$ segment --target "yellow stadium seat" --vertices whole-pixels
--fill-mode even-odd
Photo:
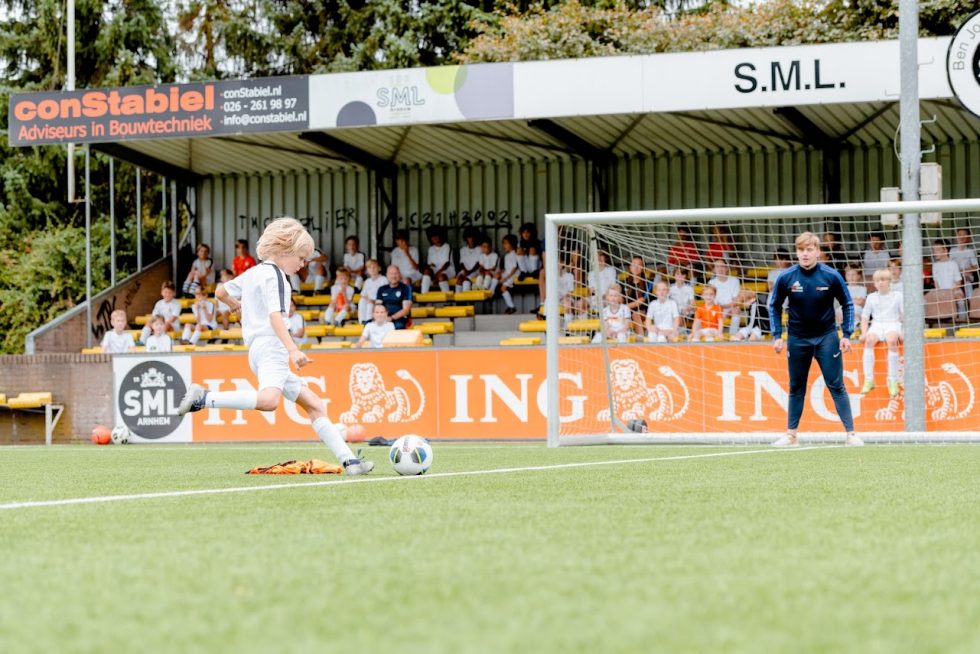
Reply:
[[[195,348],[195,352],[221,352],[225,351],[227,346],[223,344],[208,344],[204,345],[200,345]]]
[[[946,337],[947,332],[945,328],[928,328],[923,330],[924,338],[933,338],[933,339]]]
[[[188,344],[187,345],[181,344],[176,344],[172,346],[172,352],[192,352],[196,350],[196,346]]]
[[[335,328],[333,335],[340,337],[349,337],[354,336],[359,337],[363,331],[363,325],[357,324],[351,324],[349,325],[345,325]]]
[[[559,343],[564,345],[579,344],[589,344],[592,340],[587,336],[563,336],[559,338]]]
[[[568,331],[597,331],[600,327],[600,323],[599,319],[580,319],[570,321],[568,327]]]
[[[196,300],[193,298],[180,298],[177,300],[182,309],[190,309]]]
[[[301,297],[302,302],[296,302],[297,306],[301,305],[312,306],[328,306],[331,301],[331,295],[315,295],[307,297]]]
[[[133,352],[145,352],[147,347],[143,346],[135,346],[137,347],[133,348]]]
[[[427,318],[434,317],[436,309],[433,307],[421,307],[413,306],[411,309],[411,318]]]
[[[301,291],[307,292],[307,291],[311,292],[315,290],[315,286],[314,282],[301,282],[300,287]]]
[[[765,280],[768,279],[769,268],[759,267],[754,268],[750,268],[745,270],[743,275],[745,278],[756,279],[761,279]]]
[[[572,291],[571,295],[575,297],[589,297],[591,294],[590,290],[587,287],[579,286]]]
[[[309,349],[316,350],[348,349],[353,344],[349,341],[325,341],[320,343],[312,345],[313,346]]]
[[[0,393],[0,406],[6,406],[7,400],[6,395],[2,393]]]
[[[310,325],[305,328],[305,336],[310,337],[324,337],[333,334],[337,328],[333,325]]]
[[[217,330],[217,334],[216,338],[228,340],[236,340],[242,338],[242,328],[233,328],[228,330],[220,329],[222,330]]]
[[[421,331],[413,329],[407,329],[405,330],[395,330],[387,334],[383,339],[382,343],[384,347],[418,347],[422,345],[425,340]]]
[[[241,344],[243,345],[226,345],[225,347],[226,351],[248,351],[248,346]]]
[[[81,354],[101,354],[103,351],[99,345],[95,347],[87,348],[81,348]]]
[[[530,278],[521,279],[515,280],[514,286],[518,286],[537,287],[540,281],[536,278]]]
[[[471,317],[475,315],[475,311],[473,305],[467,305],[463,306],[450,306],[435,308],[434,313],[435,317],[446,318]]]
[[[449,293],[440,291],[432,292],[431,291],[427,293],[419,293],[413,295],[413,301],[421,303],[438,303],[452,301],[453,297],[453,293],[449,292]]]
[[[965,328],[960,328],[956,330],[955,335],[958,338],[975,338],[980,337],[980,328],[972,327],[967,327]]]
[[[454,324],[450,321],[444,322],[431,322],[414,324],[408,329],[419,331],[423,334],[427,335],[453,333],[454,331]]]
[[[179,315],[178,320],[179,324],[183,325],[192,324],[196,324],[196,319],[193,313],[183,313]]]
[[[542,341],[540,337],[515,337],[513,338],[506,338],[499,341],[499,345],[504,346],[519,346],[540,345]]]
[[[519,331],[524,332],[530,332],[541,333],[546,332],[546,321],[542,320],[530,320],[519,323]]]
[[[473,302],[484,301],[490,298],[490,294],[489,290],[471,290],[467,291],[461,291],[454,294],[454,300],[457,302]]]
[[[321,312],[317,310],[298,310],[297,312],[302,316],[305,321],[318,320]]]
[[[145,314],[147,315],[137,316],[133,319],[133,324],[142,326],[147,324],[151,318],[151,314]]]
[[[18,396],[10,398],[5,404],[12,409],[27,409],[40,408],[47,404],[52,404],[52,392],[30,392],[26,393],[22,392]]]
[[[757,293],[763,293],[768,292],[768,282],[746,282],[741,285],[741,289],[751,291]]]

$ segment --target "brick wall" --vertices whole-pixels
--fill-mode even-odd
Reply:
[[[54,401],[65,405],[65,411],[54,433],[54,443],[65,443],[79,439],[87,439],[96,424],[112,425],[112,359],[110,355],[83,355],[75,354],[0,355],[0,391],[9,397],[22,392],[52,392]],[[44,415],[3,409],[0,412],[0,443],[44,443]]]
[[[103,335],[110,328],[109,317],[113,309],[125,309],[131,323],[136,316],[149,314],[156,301],[160,299],[160,289],[162,282],[170,278],[170,261],[168,259],[157,262],[139,274],[132,276],[112,289],[93,297],[92,326],[92,345],[98,345]],[[76,353],[86,346],[86,325],[87,316],[84,310],[67,319],[60,324],[36,336],[34,340],[35,354],[62,352],[67,353]]]

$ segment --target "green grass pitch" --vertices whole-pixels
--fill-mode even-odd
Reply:
[[[14,447],[0,449],[0,652],[650,652],[980,652],[980,504],[977,488],[980,446],[871,446],[859,449],[828,447],[782,451],[732,447],[656,446],[547,449],[538,444],[434,443],[435,464],[429,476],[395,479],[382,448],[367,451],[379,466],[368,482],[332,477],[245,477],[245,469],[292,458],[330,457],[316,444],[180,446],[110,446]],[[286,484],[286,488],[13,508],[17,502]],[[534,467],[491,474],[442,474]]]

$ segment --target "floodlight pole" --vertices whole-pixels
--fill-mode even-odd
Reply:
[[[905,429],[909,432],[925,432],[924,308],[923,295],[922,233],[919,213],[908,213],[903,216],[902,267],[905,272],[902,276],[902,290],[905,300],[903,314],[905,336],[904,353],[904,391]],[[918,0],[900,0],[899,8],[900,74],[900,136],[902,200],[906,202],[919,200],[921,154],[921,133],[918,82]]]
[[[92,290],[91,235],[91,209],[90,186],[90,149],[88,144],[84,144],[85,166],[85,242],[86,272],[86,347],[92,347]]]
[[[137,230],[136,241],[136,255],[137,259],[136,268],[138,272],[143,269],[142,260],[142,169],[136,166],[136,226]]]
[[[75,91],[75,7],[74,0],[67,0],[67,60],[66,91]],[[69,203],[75,202],[75,177],[74,154],[74,144],[70,142],[67,146],[67,198]]]
[[[111,156],[109,159],[109,182],[110,232],[110,287],[115,287],[116,283],[116,252],[115,229],[115,199],[114,176],[114,160]]]
[[[172,179],[170,183],[171,201],[170,205],[171,213],[171,234],[170,232],[171,246],[172,270],[175,284],[178,282],[178,255],[177,236],[178,226],[177,203],[177,181]]]

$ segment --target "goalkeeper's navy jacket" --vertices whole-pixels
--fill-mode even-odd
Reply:
[[[788,333],[790,337],[808,338],[821,336],[837,328],[834,305],[834,299],[838,300],[843,310],[843,333],[847,338],[854,330],[854,305],[844,280],[839,272],[824,264],[818,263],[807,271],[798,264],[787,269],[777,277],[768,303],[771,320],[773,338],[780,338],[782,334],[782,316],[784,300],[788,299]]]

